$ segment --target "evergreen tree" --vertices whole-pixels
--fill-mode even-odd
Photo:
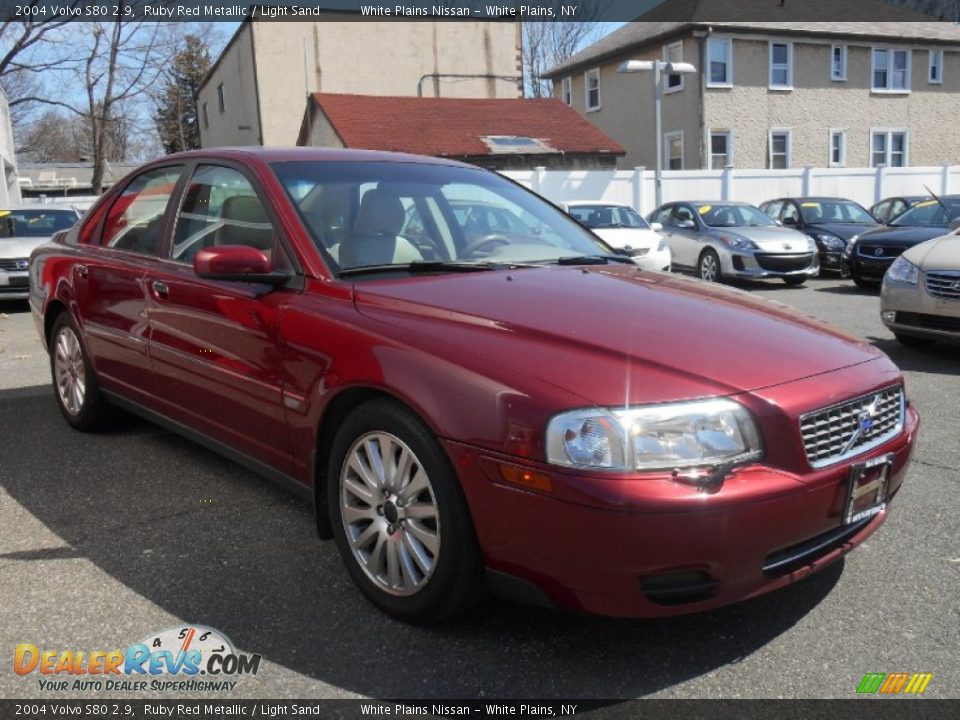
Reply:
[[[200,148],[200,120],[197,102],[197,94],[200,83],[210,67],[210,55],[205,40],[198,35],[186,35],[182,49],[175,54],[170,67],[165,74],[165,82],[157,98],[154,118],[163,148],[168,153]]]

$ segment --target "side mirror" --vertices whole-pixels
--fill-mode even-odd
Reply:
[[[649,225],[650,226],[652,230],[658,232],[663,230],[663,224],[658,222],[654,222]]]
[[[681,229],[695,229],[696,225],[695,221],[691,219],[681,219],[677,221],[676,226]]]
[[[799,224],[797,218],[790,216],[782,218],[782,225],[791,227],[795,227]]]
[[[960,216],[950,221],[949,228],[951,232],[956,232],[960,227]]]
[[[226,281],[233,281],[279,285],[284,284],[289,278],[288,274],[275,272],[271,261],[260,249],[241,245],[221,245],[202,249],[193,258],[193,268],[197,276],[206,279]]]

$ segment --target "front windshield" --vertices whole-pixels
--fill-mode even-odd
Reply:
[[[704,223],[711,227],[749,227],[776,226],[775,222],[768,216],[752,206],[746,205],[714,204],[697,205],[697,210]]]
[[[557,208],[493,172],[478,169],[421,163],[292,161],[272,164],[273,170],[295,204],[322,255],[335,272],[363,267],[396,265],[400,267],[419,262],[488,263],[534,263],[586,256],[613,256],[609,248]]]
[[[647,222],[635,211],[630,207],[612,205],[592,204],[590,205],[578,205],[569,207],[569,214],[588,227],[594,229],[617,228],[626,228],[649,229]]]
[[[77,214],[71,210],[29,209],[22,210],[0,210],[0,238],[19,237],[48,237],[61,230],[69,229],[77,220]]]
[[[824,223],[839,224],[867,224],[874,225],[878,223],[863,207],[852,201],[805,201],[800,204],[802,217],[806,224],[820,224]]]
[[[915,205],[891,222],[889,225],[903,227],[947,227],[954,218],[960,217],[960,198],[952,197],[938,200],[925,200]],[[944,209],[944,204],[949,211]]]

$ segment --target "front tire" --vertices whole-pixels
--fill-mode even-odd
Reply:
[[[880,282],[867,279],[857,275],[853,275],[852,278],[856,286],[860,289],[864,290],[875,291],[880,286]]]
[[[377,399],[361,405],[348,416],[334,438],[329,458],[327,476],[327,500],[337,546],[353,580],[368,599],[385,612],[404,621],[421,624],[437,622],[463,612],[483,595],[483,565],[472,522],[455,471],[440,445],[422,421],[406,407],[391,399]]]
[[[803,277],[786,277],[782,278],[786,285],[793,287],[797,287],[801,286],[805,283],[807,278]]]
[[[51,371],[57,403],[66,421],[75,429],[86,432],[95,431],[105,426],[110,419],[111,409],[101,391],[78,330],[70,315],[63,311],[55,320],[50,335],[49,348]]]
[[[719,257],[715,251],[711,249],[706,249],[701,255],[698,261],[698,274],[701,279],[708,282],[722,282],[722,272]]]

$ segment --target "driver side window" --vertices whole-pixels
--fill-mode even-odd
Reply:
[[[255,190],[243,174],[231,168],[210,165],[197,167],[185,192],[175,229],[172,259],[190,263],[201,249],[221,245],[241,245],[257,248],[273,261],[274,269],[282,270],[290,267],[282,247],[278,245],[273,226]]]

